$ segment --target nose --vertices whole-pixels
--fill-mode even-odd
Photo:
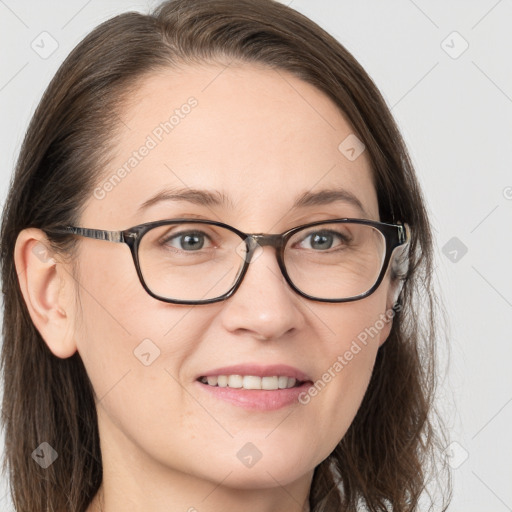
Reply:
[[[249,333],[254,337],[267,340],[280,338],[302,328],[305,321],[300,305],[301,298],[289,287],[282,274],[277,261],[274,247],[263,247],[253,257],[241,284],[234,294],[225,301],[220,314],[222,323],[229,332]]]

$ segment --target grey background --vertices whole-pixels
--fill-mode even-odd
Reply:
[[[326,29],[351,51],[377,83],[397,120],[411,152],[427,200],[436,237],[437,280],[449,317],[450,367],[441,389],[441,406],[450,427],[453,444],[445,450],[454,472],[455,496],[450,511],[512,511],[512,444],[510,437],[512,418],[511,334],[512,328],[512,138],[512,1],[503,0],[459,1],[394,0],[385,2],[318,0],[285,0]],[[158,2],[107,0],[70,0],[66,2],[0,0],[0,200],[2,204],[24,131],[46,85],[71,49],[96,25],[118,13],[130,10],[146,11]],[[0,509],[9,510],[5,479],[0,481]],[[53,39],[59,45],[51,55],[43,54],[52,50]]]

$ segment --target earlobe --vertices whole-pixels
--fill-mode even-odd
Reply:
[[[43,231],[35,228],[28,228],[20,232],[17,239],[14,252],[14,259],[21,291],[32,321],[53,354],[61,358],[68,358],[76,352],[76,344],[73,333],[74,320],[70,290],[70,276],[63,263],[58,261],[52,253],[50,245]]]
[[[403,279],[395,278],[390,284],[386,304],[386,310],[387,312],[393,309],[393,308],[397,303],[404,284]]]
[[[382,346],[388,338],[390,334],[393,322],[393,318],[395,314],[394,306],[395,306],[397,302],[404,284],[402,279],[396,277],[389,282],[386,300],[386,310],[383,319],[384,325],[380,332],[379,346]],[[389,279],[389,274],[386,278]]]

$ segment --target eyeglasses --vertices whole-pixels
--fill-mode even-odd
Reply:
[[[227,224],[210,220],[180,218],[146,223],[121,231],[110,231],[70,226],[55,227],[48,232],[73,234],[89,238],[128,244],[140,282],[149,295],[164,302],[180,304],[207,304],[227,299],[235,293],[247,272],[250,262],[257,258],[265,245],[274,246],[279,267],[289,286],[300,295],[308,299],[324,302],[347,302],[361,299],[370,295],[379,287],[396,248],[402,253],[409,246],[410,232],[407,224],[391,224],[363,219],[350,219],[346,218],[318,221],[298,226],[279,234],[247,234]]]

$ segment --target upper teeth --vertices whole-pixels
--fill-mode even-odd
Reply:
[[[238,388],[271,390],[284,389],[294,387],[297,382],[295,378],[284,376],[268,376],[264,377],[254,376],[228,375],[215,376],[203,377],[200,381],[211,386]]]

